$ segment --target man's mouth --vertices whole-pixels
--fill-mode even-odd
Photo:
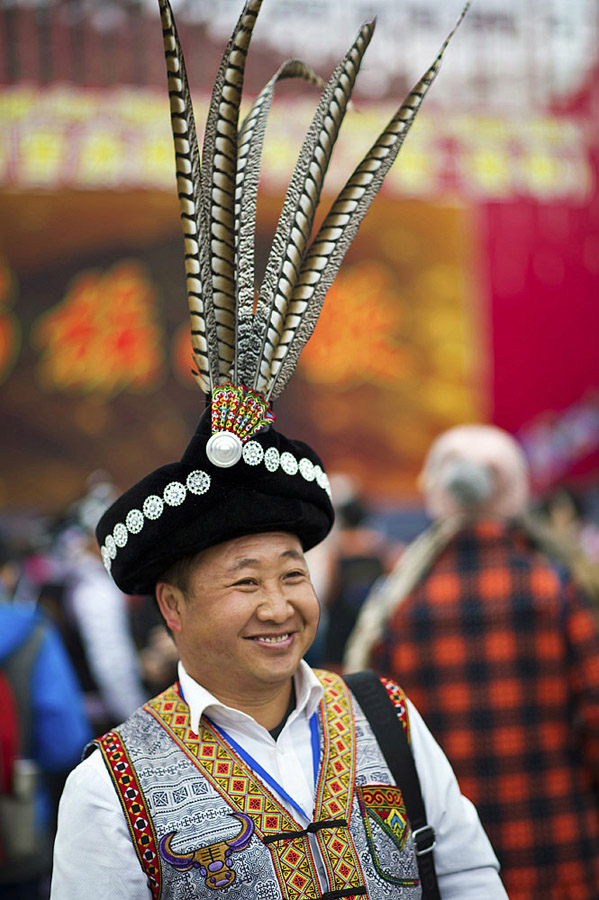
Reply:
[[[282,643],[289,639],[292,633],[282,633],[284,634],[272,635],[255,635],[250,637],[250,640],[276,644],[277,643]]]

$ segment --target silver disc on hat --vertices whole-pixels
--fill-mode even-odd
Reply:
[[[209,460],[214,465],[223,468],[227,468],[233,466],[241,459],[243,446],[241,441],[234,433],[223,431],[214,433],[206,444],[206,453]]]

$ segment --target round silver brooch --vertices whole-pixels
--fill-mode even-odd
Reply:
[[[164,504],[162,498],[156,495],[150,495],[145,500],[142,507],[144,515],[147,519],[154,520],[159,519],[163,512]]]
[[[166,486],[163,493],[163,500],[170,506],[178,506],[184,502],[187,492],[184,485],[177,481],[173,481]]]
[[[209,490],[211,481],[210,476],[202,470],[195,470],[187,476],[186,483],[187,488],[192,494],[200,496]]]
[[[123,523],[117,523],[113,530],[113,538],[117,547],[122,548],[127,544],[128,538],[129,533],[126,527]]]
[[[314,464],[308,458],[304,457],[299,461],[299,470],[301,475],[306,481],[310,482],[314,481],[316,476]]]
[[[248,441],[243,448],[243,458],[245,463],[252,466],[258,465],[262,462],[264,455],[264,451],[261,445],[256,441]]]
[[[213,434],[206,444],[206,453],[208,458],[213,465],[223,468],[227,468],[236,464],[241,458],[243,449],[241,440],[234,434],[230,432],[223,431]]]
[[[107,571],[110,573],[112,561],[108,552],[108,551],[104,545],[101,549],[101,555],[103,563]]]
[[[274,447],[270,447],[265,451],[264,458],[264,462],[266,467],[269,472],[274,472],[278,469],[280,464],[280,460],[279,451]]]
[[[139,509],[133,509],[127,514],[125,522],[128,531],[133,534],[137,534],[142,530],[144,523],[144,515]]]
[[[285,473],[292,476],[298,473],[298,463],[296,458],[289,452],[285,451],[280,455],[280,464]]]

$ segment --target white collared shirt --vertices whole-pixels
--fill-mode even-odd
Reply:
[[[190,725],[193,732],[197,735],[201,716],[205,715],[241,745],[286,791],[305,813],[304,826],[311,821],[314,804],[314,779],[309,720],[318,708],[324,693],[322,686],[308,665],[303,660],[295,676],[296,705],[276,742],[267,730],[246,713],[224,705],[186,673],[182,663],[179,663],[179,680],[186,700],[190,708]],[[280,795],[280,801],[297,821],[298,812]]]
[[[60,805],[53,874],[51,900],[150,900],[151,894],[136,854],[120,804],[101,754],[96,752],[79,765],[68,778]],[[472,804],[462,796],[448,761],[413,705],[408,702],[413,750],[428,818],[436,833],[435,863],[442,900],[508,900],[497,873],[498,864]],[[242,746],[286,791],[306,813],[304,825],[311,821],[315,790],[309,721],[322,699],[323,687],[307,664],[303,661],[295,675],[296,704],[277,740],[249,715],[224,705],[188,675],[180,662],[179,677],[190,712],[190,725],[196,733],[203,713]],[[280,796],[280,801],[297,821],[298,813]]]

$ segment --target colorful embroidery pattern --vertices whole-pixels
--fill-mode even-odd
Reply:
[[[249,842],[254,831],[253,821],[249,817],[239,813],[232,813],[241,823],[242,827],[237,836],[230,840],[216,842],[185,853],[179,853],[172,848],[171,843],[177,832],[172,831],[164,835],[160,841],[160,851],[162,858],[179,871],[186,871],[192,868],[198,868],[205,881],[205,885],[212,890],[224,889],[232,884],[236,877],[231,861],[232,853],[243,851]]]
[[[393,841],[400,851],[404,848],[409,832],[409,824],[404,801],[400,789],[394,786],[384,785],[357,786],[358,799],[364,822],[368,843],[376,870],[383,879],[397,885],[404,886],[415,886],[419,884],[419,879],[401,878],[394,874],[387,872],[381,864],[380,858],[377,850],[377,840],[372,828],[372,823],[376,823]]]
[[[325,698],[321,707],[325,737],[320,775],[316,793],[315,819],[328,818],[341,818],[350,821],[355,779],[355,731],[349,692],[343,680],[332,672],[316,671],[325,691]],[[317,838],[327,869],[327,873],[334,890],[344,891],[353,886],[364,886],[364,878],[350,834],[349,829],[345,828],[325,829],[317,833]]]
[[[382,785],[368,785],[359,789],[359,799],[362,812],[373,818],[395,842],[399,848],[403,849],[409,830],[407,814],[404,801],[400,789],[394,786]]]
[[[256,393],[243,385],[236,386],[229,384],[215,385],[212,390],[212,434],[227,431],[234,433],[244,443],[262,427],[275,421],[275,416],[268,403],[261,394]]]
[[[282,893],[291,900],[315,900],[321,892],[309,843],[306,834],[298,834],[298,826],[285,809],[205,719],[201,720],[200,735],[195,735],[189,727],[189,709],[175,689],[171,688],[147,704],[145,708],[162,725],[189,757],[195,761],[212,785],[229,805],[252,818],[256,832],[262,839],[286,831],[295,832],[295,836],[285,837],[268,842]],[[331,673],[318,672],[326,696],[321,706],[323,729],[323,754],[316,794],[315,821],[335,819],[350,820],[355,770],[355,735],[350,696],[342,679]],[[346,892],[355,887],[357,896],[365,893],[363,873],[348,830],[348,826],[319,829],[316,835],[334,891]]]
[[[398,718],[404,729],[409,742],[411,741],[409,722],[409,718],[407,709],[406,696],[402,689],[394,682],[382,676],[381,681],[386,689],[392,702],[396,709]]]
[[[118,732],[112,731],[99,738],[97,742],[114,782],[132,837],[134,846],[143,869],[146,875],[154,900],[161,898],[161,875],[156,836],[144,795],[128,754]]]
[[[298,831],[298,826],[285,809],[255,777],[251,771],[224,742],[206,720],[202,718],[199,736],[193,733],[189,724],[189,709],[175,689],[171,688],[144,706],[163,726],[187,755],[194,760],[208,780],[230,806],[251,817],[259,838],[278,834],[282,831]],[[283,895],[293,900],[315,900],[320,896],[315,868],[307,837],[303,835],[269,846]]]

